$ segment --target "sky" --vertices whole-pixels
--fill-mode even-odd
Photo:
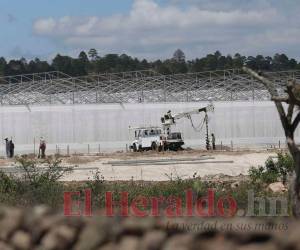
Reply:
[[[298,18],[300,10],[300,0],[294,0],[185,0],[33,0],[0,0],[0,55],[10,59],[23,57],[30,59],[37,57],[48,60],[54,57],[57,53],[76,56],[83,50],[87,51],[91,48],[96,48],[100,56],[109,53],[125,53],[135,57],[148,59],[152,60],[170,58],[175,50],[179,48],[184,51],[188,59],[204,56],[217,50],[221,51],[224,55],[239,53],[246,55],[253,55],[262,54],[269,57],[277,53],[284,53],[293,58],[300,59],[300,19]]]

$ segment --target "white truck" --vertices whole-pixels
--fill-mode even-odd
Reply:
[[[149,126],[151,127],[146,127],[130,128],[130,130],[134,130],[134,136],[135,138],[130,147],[134,152],[148,150],[159,150],[159,151],[163,150],[165,143],[166,139],[164,135],[162,133],[162,129],[158,127],[153,127]]]
[[[192,120],[191,116],[195,114],[199,114],[203,112],[205,115],[203,121],[203,125],[206,124],[206,141],[207,147],[209,150],[208,127],[208,119],[207,112],[213,112],[214,108],[213,104],[209,104],[208,106],[190,111],[176,114],[172,115],[170,111],[161,118],[162,127],[156,127],[154,126],[146,127],[130,128],[130,130],[134,130],[134,136],[135,138],[130,147],[134,152],[146,150],[156,150],[160,151],[165,150],[171,150],[176,151],[183,148],[184,143],[181,132],[172,132],[170,128],[177,124],[176,123],[178,119],[186,118],[190,120],[193,128],[196,130]]]

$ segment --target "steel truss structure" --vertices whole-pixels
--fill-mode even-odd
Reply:
[[[50,72],[1,77],[0,80],[0,105],[36,105],[59,104],[84,104],[107,103],[132,103],[175,102],[194,102],[211,100],[214,101],[239,101],[252,100],[256,101],[269,100],[270,96],[262,84],[243,72],[239,69],[233,69],[229,70],[225,70],[169,75],[161,75],[156,72],[151,70],[104,74],[95,74],[79,77],[72,77],[61,72]],[[280,93],[284,93],[283,88],[287,81],[292,79],[300,80],[300,71],[286,71],[284,72],[271,72],[265,73],[275,82]]]

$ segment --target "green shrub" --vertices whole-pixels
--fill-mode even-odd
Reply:
[[[279,153],[278,156],[277,166],[281,175],[285,178],[286,178],[287,174],[292,173],[294,171],[295,167],[293,159],[291,155],[289,154],[285,154]]]
[[[7,174],[3,172],[0,172],[0,202],[10,205],[27,206],[38,204],[45,204],[56,208],[58,205],[62,205],[63,197],[63,184],[58,180],[73,169],[69,167],[61,167],[61,162],[58,158],[52,159],[48,159],[44,161],[39,161],[25,157],[18,157],[16,160],[15,165],[18,170],[16,174]]]
[[[8,193],[13,192],[16,188],[16,183],[12,177],[3,172],[0,172],[0,193]]]
[[[15,164],[17,169],[22,173],[20,177],[21,181],[28,182],[32,186],[38,186],[44,183],[52,183],[57,181],[66,174],[71,172],[74,169],[70,167],[61,167],[61,160],[57,158],[50,158],[40,162],[34,159],[30,159],[26,157],[18,157]]]
[[[282,179],[284,183],[288,174],[293,172],[294,168],[294,163],[292,158],[289,154],[285,153],[277,153],[278,157],[276,162],[273,158],[269,158],[265,163],[265,166],[261,166],[258,168],[251,167],[248,172],[249,175],[252,183],[265,183],[267,184],[278,181],[278,179]]]
[[[86,184],[86,188],[92,190],[93,194],[98,194],[102,192],[104,187],[104,183],[105,181],[104,177],[101,173],[100,170],[97,170],[94,175],[92,180],[89,180]]]

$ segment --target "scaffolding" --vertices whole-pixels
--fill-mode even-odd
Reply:
[[[38,105],[61,104],[86,104],[109,103],[147,103],[180,102],[219,101],[261,101],[270,99],[270,95],[263,85],[239,69],[231,69],[229,70],[223,70],[181,74],[163,75],[151,70],[115,73],[99,74],[94,74],[78,77],[73,77],[58,71],[39,73],[0,77],[0,105]],[[284,93],[284,86],[288,80],[293,79],[300,80],[300,71],[293,71],[271,72],[264,73],[275,83],[279,93]]]

